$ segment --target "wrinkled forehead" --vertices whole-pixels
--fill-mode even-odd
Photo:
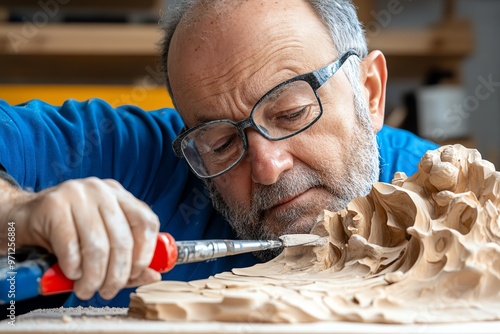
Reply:
[[[198,123],[197,116],[205,110],[247,110],[267,91],[281,82],[294,76],[312,71],[335,59],[336,52],[328,30],[308,2],[301,0],[273,1],[223,1],[215,0],[213,6],[206,2],[190,10],[180,23],[172,39],[168,60],[169,79],[177,108],[187,123]],[[207,117],[214,119],[229,117],[236,119],[245,116],[227,115],[212,114]]]

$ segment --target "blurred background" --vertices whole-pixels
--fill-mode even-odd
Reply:
[[[389,79],[387,98],[386,123],[392,126],[404,128],[441,144],[458,143],[479,149],[483,156],[500,167],[500,44],[496,36],[500,31],[500,0],[357,0],[358,11],[366,30],[370,48],[384,51],[388,61]],[[36,97],[58,105],[68,98],[83,100],[93,97],[103,98],[113,105],[133,104],[149,110],[172,105],[164,87],[160,70],[157,41],[162,37],[158,27],[169,6],[175,4],[176,0],[0,0],[0,98],[14,105]]]

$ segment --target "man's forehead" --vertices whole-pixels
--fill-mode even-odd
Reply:
[[[229,18],[237,17],[248,17],[250,20],[259,19],[258,14],[275,12],[290,12],[297,8],[304,11],[304,8],[313,8],[308,0],[292,0],[280,1],[258,0],[195,0],[183,16],[180,23],[182,24],[195,25],[207,19],[213,24]]]
[[[212,0],[208,1],[198,1],[183,17],[174,34],[174,38],[179,37],[170,48],[182,53],[197,51],[197,56],[201,57],[212,56],[202,53],[209,51],[218,51],[222,58],[228,53],[245,52],[245,46],[254,42],[262,49],[266,47],[266,41],[277,35],[284,38],[291,35],[297,38],[297,42],[300,43],[300,38],[309,39],[311,34],[329,34],[328,30],[308,1],[304,0],[271,1],[253,0],[243,1],[239,0]],[[306,29],[312,25],[314,29]]]
[[[327,29],[307,2],[302,0],[272,1],[251,1],[245,2],[235,1],[234,11],[214,11],[210,16],[206,13],[198,18],[195,24],[190,24],[187,19],[185,25],[180,27],[175,46],[170,49],[174,57],[169,57],[169,76],[176,102],[183,117],[189,117],[191,122],[200,123],[204,120],[220,119],[220,115],[211,114],[207,115],[201,110],[207,110],[209,105],[213,104],[210,109],[217,110],[217,104],[226,102],[230,104],[236,101],[234,96],[225,101],[221,96],[230,91],[248,101],[238,101],[249,107],[268,90],[285,79],[314,70],[335,58],[335,51]],[[185,109],[190,111],[191,117],[184,114]],[[252,12],[250,8],[261,8]],[[246,90],[244,93],[238,91],[240,88]],[[263,9],[259,6],[265,2]],[[192,118],[197,114],[196,121]],[[321,52],[325,54],[322,60]],[[230,108],[235,106],[225,105]]]

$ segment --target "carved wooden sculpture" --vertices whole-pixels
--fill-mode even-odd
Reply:
[[[399,172],[391,184],[376,183],[368,196],[353,200],[346,209],[333,213],[325,211],[312,233],[322,236],[323,245],[311,247],[303,246],[289,248],[272,261],[247,268],[222,273],[208,279],[189,282],[161,282],[139,288],[132,296],[129,314],[146,318],[174,321],[214,321],[287,323],[321,321],[349,321],[403,323],[429,323],[500,319],[500,173],[476,151],[455,145],[428,152],[421,160],[418,173],[409,178]]]

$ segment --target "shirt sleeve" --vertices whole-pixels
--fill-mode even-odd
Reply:
[[[92,99],[84,102],[69,100],[57,107],[35,100],[16,106],[11,106],[0,100],[0,162],[8,172],[23,188],[38,191],[70,179],[74,179],[92,176],[117,180],[137,197],[145,201],[167,187],[180,190],[188,172],[184,162],[175,157],[170,144],[184,125],[180,117],[172,108],[148,112],[132,106],[125,106],[114,109],[104,101],[97,99]]]

